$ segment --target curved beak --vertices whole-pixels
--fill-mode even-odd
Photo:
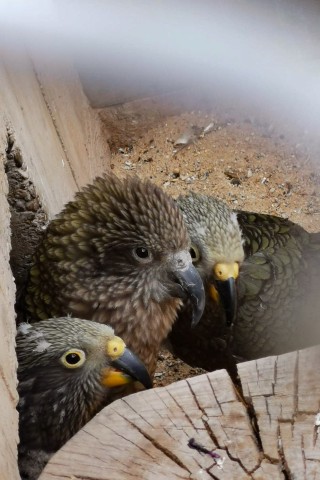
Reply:
[[[110,363],[111,368],[104,369],[102,377],[102,382],[104,386],[110,387],[114,387],[135,381],[139,381],[146,389],[152,388],[152,381],[148,372],[145,366],[142,362],[132,351],[127,348],[126,347],[122,355]]]
[[[213,272],[214,284],[210,286],[210,296],[216,301],[220,301],[224,309],[226,317],[226,322],[228,326],[231,326],[235,320],[237,312],[238,300],[236,285],[236,280],[239,274],[239,267],[238,263],[219,263],[214,266]]]
[[[237,308],[237,296],[235,279],[232,277],[224,281],[216,281],[216,286],[220,299],[220,300],[225,312],[227,326],[231,326],[236,318]]]
[[[183,299],[189,299],[192,306],[192,317],[191,326],[195,327],[201,318],[205,307],[205,292],[202,280],[198,272],[192,263],[191,258],[186,261],[185,257],[182,261],[182,256],[176,256],[176,267],[172,273],[175,282],[180,288],[175,291],[176,296]]]

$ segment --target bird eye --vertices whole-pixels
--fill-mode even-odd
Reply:
[[[64,355],[60,358],[62,364],[67,368],[78,368],[84,364],[86,358],[85,353],[84,351],[76,349],[71,349],[64,353]]]
[[[152,260],[152,256],[149,250],[145,247],[138,247],[133,250],[133,253],[136,259],[141,262],[146,263],[150,262]]]
[[[191,256],[192,260],[193,263],[197,263],[200,259],[200,253],[198,248],[194,245],[192,245],[189,251]]]

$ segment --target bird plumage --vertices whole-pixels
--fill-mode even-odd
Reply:
[[[148,367],[150,374],[154,372],[158,351],[161,343],[172,328],[182,297],[187,295],[192,296],[196,320],[200,318],[204,304],[204,296],[202,282],[192,263],[189,252],[190,242],[182,216],[174,202],[159,188],[147,181],[143,182],[136,177],[128,177],[122,180],[111,174],[96,179],[93,183],[77,193],[74,200],[68,203],[64,209],[50,224],[34,259],[34,265],[31,270],[26,301],[31,317],[36,320],[68,314],[111,325]]]
[[[36,478],[51,455],[57,450],[104,406],[114,399],[118,389],[109,386],[125,384],[129,380],[139,379],[146,387],[151,387],[151,380],[142,362],[129,351],[122,340],[114,335],[113,329],[108,326],[75,318],[55,318],[33,324],[23,323],[19,325],[16,341],[16,348],[18,361],[19,425],[20,442],[19,447],[19,464],[22,477],[29,479]]]
[[[234,212],[224,203],[212,196],[192,194],[178,198],[177,202],[184,216],[192,242],[192,249],[199,253],[194,255],[194,262],[204,282],[207,294],[205,312],[199,325],[193,330],[189,329],[182,311],[170,337],[174,352],[190,364],[200,366],[209,370],[226,367],[235,359],[252,359],[285,352],[320,342],[319,316],[320,302],[318,293],[320,281],[320,234],[308,233],[301,227],[286,219],[274,216],[249,212]],[[213,269],[217,262],[239,263],[240,271],[237,281],[238,312],[232,329],[226,325],[224,310],[213,298],[210,290],[213,280]]]

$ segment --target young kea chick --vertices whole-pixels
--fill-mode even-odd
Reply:
[[[141,181],[136,177],[128,177],[122,180],[111,174],[96,180],[75,195],[75,199],[67,204],[63,211],[52,221],[34,258],[34,265],[31,270],[26,302],[32,319],[38,320],[50,317],[69,314],[111,325],[146,365],[150,374],[154,374],[159,348],[171,329],[183,299],[189,298],[192,306],[194,325],[198,322],[204,309],[205,299],[203,284],[189,253],[190,241],[182,215],[172,199],[159,188],[148,181]]]
[[[108,326],[85,320],[64,317],[46,320],[33,324],[24,323],[20,324],[16,338],[18,363],[18,392],[20,398],[18,408],[20,416],[19,431],[20,436],[19,453],[19,467],[22,478],[30,480],[36,479],[52,454],[56,451],[98,412],[103,407],[116,398],[118,389],[114,387],[138,380],[147,388],[152,388],[151,379],[144,365],[126,346],[122,339],[114,335],[113,329]]]
[[[181,313],[170,337],[174,352],[192,365],[211,370],[229,366],[231,355],[243,359],[252,359],[285,352],[320,342],[319,310],[320,306],[319,286],[320,282],[320,233],[307,233],[302,227],[285,219],[269,215],[246,212],[235,212],[215,197],[193,194],[179,197],[177,203],[183,214],[192,241],[191,252],[194,263],[203,279],[207,294],[205,312],[201,321],[195,329],[188,328],[184,312]],[[228,327],[233,322],[233,328]]]

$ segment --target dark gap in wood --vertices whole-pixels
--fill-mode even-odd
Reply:
[[[278,425],[277,438],[278,436],[277,448],[279,456],[281,463],[280,468],[281,466],[281,471],[283,474],[285,478],[285,480],[294,480],[294,477],[291,476],[290,470],[286,460],[282,444],[282,441],[280,431],[280,425]]]
[[[101,449],[106,450],[110,445],[105,444],[100,441],[96,436],[86,430],[85,429],[85,433],[93,438],[101,445]],[[127,464],[120,461],[119,458],[114,456],[108,452],[108,455],[110,459],[111,459],[118,464],[123,467],[127,467]],[[90,454],[90,458],[96,459],[99,461],[101,461],[107,465],[108,465],[108,461],[104,460],[102,456],[94,455]],[[118,470],[135,478],[134,475],[132,475],[125,470],[118,469]],[[68,450],[68,452],[72,453],[77,455],[79,453],[76,451]],[[132,460],[131,463],[140,467],[142,465],[137,463]],[[118,434],[119,437],[129,441],[122,436]],[[111,468],[110,466],[107,468]]]
[[[6,388],[6,390],[13,405],[17,404],[16,403],[16,397],[12,395],[12,390],[5,375],[2,367],[0,365],[0,378]]]
[[[181,462],[179,458],[175,455],[168,449],[162,445],[153,438],[134,423],[127,419],[126,419],[129,424],[134,428],[140,432],[143,436],[159,450],[163,453],[171,460],[177,465],[184,470],[186,470],[189,474],[193,473],[188,469],[188,467]],[[179,477],[184,479],[185,480],[184,477]]]
[[[293,396],[294,406],[294,414],[297,415],[298,411],[298,393],[299,373],[299,359],[300,359],[299,355],[299,351],[297,351],[296,354],[296,359],[294,369],[294,392]]]
[[[233,461],[239,464],[239,465],[243,470],[246,473],[252,478],[249,471],[248,471],[242,463],[240,459],[233,457],[231,453],[229,452],[228,447],[220,446],[220,445],[215,435],[207,421],[204,417],[205,417],[209,418],[207,414],[203,408],[201,407],[195,394],[193,391],[192,387],[187,379],[187,383],[189,387],[191,393],[198,407],[198,408],[202,413],[202,417],[201,419],[204,425],[209,436],[218,449],[225,451],[229,458]],[[208,381],[210,383],[209,378]],[[218,401],[219,407],[220,405]]]
[[[257,444],[259,451],[263,452],[263,448],[259,430],[258,424],[253,405],[250,400],[245,398],[243,391],[240,376],[237,372],[237,377],[240,383],[236,385],[233,379],[233,386],[236,397],[242,402],[246,409],[250,419],[252,428]],[[212,392],[216,400],[222,414],[223,414],[222,410],[217,398],[213,387],[210,381],[209,381]],[[248,473],[252,473],[251,474],[255,472],[261,465],[262,459],[253,470]]]
[[[272,396],[275,396],[274,386],[276,385],[277,381],[277,373],[278,375],[277,369],[278,355],[275,360],[274,367],[274,382],[272,384]]]
[[[64,479],[69,480],[97,480],[97,478],[95,477],[85,477],[81,475],[81,477],[77,476],[78,477],[73,477],[69,475],[65,476],[66,475],[61,476],[61,474],[57,475],[53,473],[49,472],[45,472],[47,476],[49,476],[53,478],[53,479],[62,480]],[[65,467],[65,465],[59,464],[55,464],[64,467]]]
[[[250,419],[251,423],[252,429],[259,451],[263,453],[265,459],[264,451],[260,434],[259,426],[258,421],[251,397],[249,398],[245,398],[241,382],[240,375],[238,375],[239,381],[239,385],[237,390],[236,390],[245,406],[246,406],[247,413]],[[260,464],[256,468],[252,470],[251,474],[261,465],[262,459],[261,458]]]
[[[313,438],[313,447],[317,446],[316,445],[317,440],[319,435],[319,427],[320,429],[319,425],[316,425],[315,423],[314,427]],[[318,410],[319,412],[319,408],[318,406]]]
[[[170,429],[171,431],[172,429],[163,427],[163,429],[166,433],[172,440],[176,441],[175,437],[171,435],[173,434],[170,433]],[[175,428],[177,428],[176,426]]]
[[[170,392],[169,389],[166,389],[166,390],[175,403],[183,414],[184,414],[186,418],[192,427],[196,430],[198,430],[192,421],[191,417],[188,415],[177,401]]]
[[[128,408],[129,408],[135,413],[147,424],[152,428],[153,428],[153,424],[148,421],[148,420],[141,416],[140,412],[134,408],[133,407],[130,403],[127,402],[126,397],[122,397],[124,398],[121,398],[121,401],[126,404]],[[118,415],[126,421],[128,421],[126,417],[117,412]],[[152,410],[156,412],[156,409],[155,411],[153,407]]]
[[[133,441],[122,435],[116,430],[113,430],[108,424],[108,429],[121,438],[125,440],[130,443],[136,447],[153,460],[153,457],[144,449],[136,443],[133,442]],[[120,414],[118,414],[120,417],[131,425],[131,422],[125,417],[124,417]],[[101,422],[99,422],[101,425],[106,426],[105,423]],[[84,430],[85,432],[89,434],[89,433],[85,428]],[[90,434],[91,436],[93,435],[91,434]]]
[[[253,404],[251,402],[247,401],[246,406],[247,404],[247,412],[251,422],[252,428],[259,451],[263,452],[263,447],[259,429],[258,421],[256,415]]]
[[[223,412],[220,404],[218,400],[216,395],[215,390],[212,385],[210,380],[208,376],[208,378],[209,384],[213,395],[219,408],[221,415],[223,415]]]
[[[304,438],[302,434],[301,439],[301,452],[303,460],[304,470],[306,474],[307,467],[306,469],[307,466],[307,463],[305,453],[304,442]]]
[[[209,476],[215,480],[221,480],[213,474],[210,470],[211,469],[214,467],[218,466],[216,465],[218,464],[214,463],[209,467],[205,468],[200,467],[202,468],[202,470],[206,471],[206,472]]]
[[[175,402],[179,409],[184,413],[185,413],[181,408],[180,406],[172,396],[171,394],[165,386],[164,389]],[[154,388],[153,391],[157,396],[161,402],[162,403],[167,407],[166,403],[163,401],[162,397],[159,396],[156,388]],[[178,428],[171,418],[169,417],[164,417],[171,421],[173,428]],[[171,438],[171,435],[167,429],[166,427],[166,431]],[[161,418],[163,418],[159,412],[158,412]],[[189,419],[186,415],[186,417],[189,422]],[[192,423],[191,426],[193,426]]]
[[[207,413],[205,411],[200,405],[196,396],[187,378],[187,383],[189,387],[191,393],[196,403],[199,410],[201,411],[202,415],[201,419],[207,432],[209,436],[209,437],[215,446],[215,448],[218,448],[224,450],[227,448],[225,447],[220,448],[219,443],[214,433],[208,424],[204,417],[208,417]],[[222,413],[219,402],[217,401],[218,404],[221,412]]]

